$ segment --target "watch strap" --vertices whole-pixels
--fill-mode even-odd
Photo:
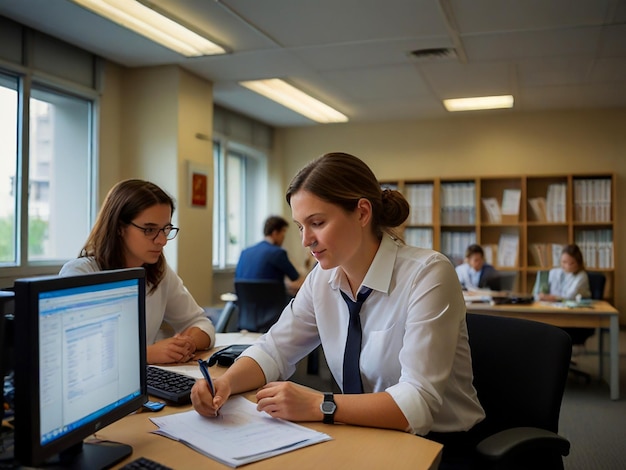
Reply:
[[[323,412],[323,423],[328,424],[334,424],[334,417],[336,406],[333,393],[324,393],[324,401],[323,405],[327,403],[332,404],[332,411],[330,412],[322,410]]]

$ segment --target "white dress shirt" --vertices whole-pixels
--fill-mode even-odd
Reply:
[[[435,251],[402,245],[385,235],[362,284],[374,290],[360,309],[363,334],[360,368],[364,392],[388,392],[409,421],[409,432],[424,435],[430,431],[449,432],[468,430],[485,416],[472,383],[473,378],[463,295],[453,266],[446,257]],[[277,323],[251,347],[241,355],[253,358],[263,369],[267,381],[286,379],[294,373],[296,363],[321,343],[330,369],[338,385],[342,387],[342,367],[349,317],[347,305],[340,295],[340,289],[354,300],[346,276],[340,268],[324,270],[317,265],[309,274],[294,300],[286,307]]]
[[[164,277],[154,291],[150,293],[150,287],[146,285],[146,341],[149,346],[156,341],[162,322],[166,321],[175,332],[179,333],[190,327],[197,327],[206,333],[211,339],[211,345],[215,345],[215,329],[213,324],[206,316],[203,309],[199,306],[184,285],[180,277],[167,265]],[[97,272],[102,271],[93,258],[82,257],[71,260],[64,265],[59,274],[65,276]]]
[[[550,270],[548,280],[549,284],[550,294],[554,295],[560,298],[572,300],[579,294],[584,298],[589,298],[591,295],[588,278],[586,271],[582,270],[576,273],[570,273],[566,272],[561,268],[554,268]]]
[[[466,261],[455,268],[459,281],[463,287],[468,289],[473,288],[477,289],[479,286],[481,271],[477,271],[472,268]]]

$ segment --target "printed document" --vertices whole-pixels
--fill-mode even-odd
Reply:
[[[311,445],[331,440],[330,436],[291,422],[273,418],[265,413],[256,411],[256,404],[241,396],[236,396],[229,399],[221,408],[218,417],[208,418],[199,415],[195,410],[149,419],[160,428],[152,432],[181,442],[195,450],[230,467],[236,467]]]

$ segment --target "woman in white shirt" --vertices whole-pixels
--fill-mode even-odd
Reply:
[[[151,182],[135,179],[119,182],[110,190],[104,202],[94,226],[78,258],[65,263],[59,275],[68,276],[120,268],[143,267],[146,272],[146,319],[147,363],[162,363],[185,362],[193,358],[196,350],[208,349],[215,341],[215,330],[213,325],[185,287],[181,279],[167,264],[163,252],[165,244],[177,235],[179,229],[170,224],[175,207],[173,199],[159,187]],[[177,333],[172,337],[157,341],[157,336],[163,320]]]
[[[233,394],[260,388],[257,392],[258,409],[275,417],[295,421],[323,421],[401,430],[421,435],[462,434],[484,418],[484,413],[472,383],[473,378],[463,295],[453,266],[445,256],[435,251],[407,246],[393,235],[393,228],[401,225],[408,216],[409,206],[405,198],[396,190],[382,190],[375,176],[366,164],[355,156],[331,152],[309,163],[292,180],[286,196],[303,242],[317,262],[294,299],[285,309],[277,323],[251,347],[221,377],[214,379],[215,397],[211,396],[206,381],[198,381],[192,391],[192,401],[196,411],[205,416],[215,416],[219,408]],[[345,393],[333,396],[286,381],[293,373],[297,362],[321,344],[335,380]],[[343,297],[353,300],[371,290],[360,311],[362,334],[360,362],[352,369],[343,369],[349,325],[349,309]],[[355,369],[362,382],[361,393],[347,394],[347,377]]]
[[[540,280],[538,275],[533,291],[539,300],[549,301],[572,300],[579,295],[583,298],[589,298],[591,295],[588,277],[584,265],[582,253],[577,244],[571,244],[564,247],[561,253],[560,264],[560,268],[554,268],[549,271],[548,282],[548,292],[541,292]]]

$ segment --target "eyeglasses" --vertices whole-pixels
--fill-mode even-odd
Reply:
[[[170,224],[167,225],[162,228],[150,227],[143,227],[136,224],[130,221],[130,225],[131,225],[143,231],[144,235],[148,238],[155,240],[159,236],[160,232],[163,232],[167,240],[171,240],[175,238],[178,234],[179,228],[175,227]]]

